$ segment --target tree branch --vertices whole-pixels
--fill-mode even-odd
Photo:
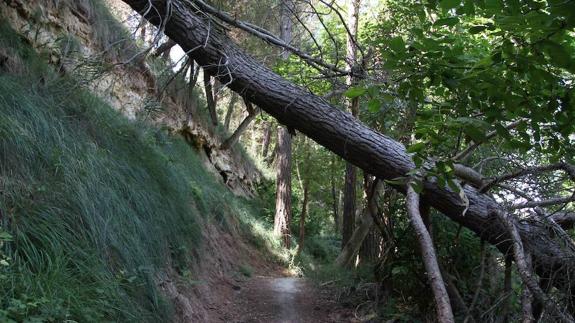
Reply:
[[[437,258],[431,237],[422,219],[419,209],[419,196],[412,187],[411,182],[407,188],[407,195],[406,204],[409,218],[416,233],[421,249],[423,260],[435,299],[438,315],[439,322],[455,322],[453,315],[449,297],[447,293],[444,281],[442,277]]]

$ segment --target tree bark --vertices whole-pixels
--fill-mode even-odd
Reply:
[[[345,171],[344,200],[342,222],[343,229],[342,236],[342,248],[346,245],[354,231],[355,224],[356,204],[356,192],[357,170],[353,165],[347,161]],[[351,34],[347,33],[347,53],[346,58],[348,67],[353,70],[357,64],[357,47],[355,41],[352,37],[357,36],[360,0],[350,0],[349,4],[351,8],[348,23]],[[350,100],[349,104],[349,108],[353,116],[357,117],[359,110],[359,96]],[[350,86],[356,84],[357,80],[353,76],[349,76],[346,83]]]
[[[408,183],[406,203],[410,220],[418,238],[421,250],[423,260],[434,296],[436,304],[438,317],[439,322],[455,322],[449,298],[441,272],[431,237],[421,217],[419,203],[420,205],[419,196]]]
[[[502,306],[502,322],[505,323],[509,322],[510,318],[510,308],[511,304],[510,303],[511,299],[512,287],[512,262],[510,257],[506,257],[505,260],[504,283],[503,288],[504,286],[503,292],[504,298],[505,296],[504,302]]]
[[[282,237],[284,247],[289,248],[291,245],[290,231],[291,211],[291,136],[285,127],[278,127],[278,143],[277,166],[276,200],[276,211],[274,219],[274,233],[277,235]]]
[[[357,173],[355,167],[351,163],[347,162],[346,164],[346,168],[344,186],[343,209],[342,222],[342,248],[347,244],[351,237],[355,229],[356,198],[356,189]]]
[[[231,117],[233,112],[234,108],[239,96],[237,93],[233,92],[227,109],[224,121],[224,126],[226,130],[229,130],[230,128]]]
[[[343,247],[341,252],[338,256],[335,262],[337,266],[344,267],[348,267],[352,266],[355,258],[361,247],[364,240],[368,234],[373,225],[373,218],[370,212],[368,207],[365,207],[360,218],[357,226],[347,243]]]
[[[370,230],[373,226],[374,222],[374,217],[379,216],[377,214],[377,192],[379,188],[379,181],[372,182],[367,190],[366,205],[358,222],[358,224],[347,243],[344,245],[340,254],[335,261],[336,265],[343,267],[349,267],[353,265],[353,262]]]
[[[263,137],[261,154],[262,158],[266,159],[268,154],[270,143],[271,142],[272,124],[271,122],[266,122],[265,128],[264,129],[264,133]]]
[[[297,252],[298,256],[304,248],[305,238],[305,223],[307,214],[309,199],[309,181],[305,178],[303,186],[303,195],[302,208],[300,216],[299,231],[298,248]]]
[[[284,126],[278,129],[277,171],[276,212],[274,222],[274,231],[283,237],[284,247],[291,248],[290,233],[291,209],[291,160],[292,156],[291,137],[288,128]],[[290,17],[291,11],[294,3],[290,0],[282,0],[281,5],[281,33],[280,38],[286,43],[290,43],[292,38],[292,23]],[[282,55],[283,59],[289,59],[289,52],[285,51]]]
[[[224,141],[220,147],[220,149],[225,150],[230,148],[235,145],[238,141],[240,137],[248,127],[251,122],[256,118],[258,113],[258,109],[253,107],[249,102],[245,101],[245,104],[248,111],[248,115],[242,122],[235,131],[229,138]]]
[[[217,126],[218,122],[218,118],[216,108],[216,103],[213,95],[213,91],[211,79],[210,75],[204,70],[203,80],[204,84],[204,88],[206,97],[207,105],[211,121],[214,126]]]
[[[334,231],[337,236],[340,232],[339,217],[339,197],[336,190],[335,169],[335,156],[332,155],[331,162],[331,170],[330,175],[332,202],[332,208],[334,224]]]
[[[146,18],[155,25],[165,22],[165,33],[173,39],[211,75],[215,75],[233,90],[241,93],[249,100],[276,118],[280,123],[293,127],[356,166],[385,181],[403,177],[416,166],[402,144],[367,127],[350,115],[332,106],[323,99],[284,79],[243,52],[226,36],[213,28],[214,24],[208,22],[208,18],[188,4],[195,1],[168,0],[123,0],[139,13],[147,13]],[[461,200],[458,193],[448,188],[438,186],[435,181],[425,181],[422,200],[465,227],[506,253],[512,245],[509,232],[502,220],[494,211],[504,211],[503,207],[489,196],[468,185],[464,185],[464,192],[470,203],[466,206]],[[541,277],[554,277],[553,285],[570,296],[575,290],[575,281],[569,278],[575,276],[575,247],[572,241],[563,235],[550,233],[552,224],[529,218],[523,219],[518,229],[526,249],[531,252],[534,266]],[[170,18],[165,20],[167,3],[171,3]],[[396,186],[398,190],[405,193],[405,186]],[[147,10],[151,2],[156,10]]]

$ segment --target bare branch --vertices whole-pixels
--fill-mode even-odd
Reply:
[[[568,164],[569,163],[559,162],[561,163],[550,164],[550,165],[530,167],[522,169],[517,170],[513,172],[499,176],[486,184],[481,188],[480,192],[486,192],[490,190],[493,186],[502,182],[512,179],[525,176],[531,174],[539,174],[545,172],[560,170],[567,172],[571,179],[575,179],[575,166]]]
[[[322,67],[333,72],[345,75],[349,75],[353,72],[340,69],[333,65],[316,58],[286,43],[278,37],[270,32],[260,27],[247,22],[241,21],[236,19],[227,13],[215,8],[200,0],[186,0],[187,3],[197,6],[198,9],[215,17],[228,24],[245,31],[271,44],[284,48],[308,63],[315,68]]]
[[[544,200],[536,201],[531,201],[523,203],[518,203],[511,206],[510,209],[514,210],[527,208],[542,207],[563,204],[575,201],[575,194],[569,197],[553,198]]]
[[[487,133],[483,142],[473,142],[465,149],[452,158],[456,161],[461,161],[465,159],[476,149],[483,143],[490,139],[491,139],[497,135],[497,131],[492,131],[488,133]],[[509,130],[514,128],[518,126],[521,122],[525,121],[524,119],[520,119],[505,126],[505,129]]]
[[[529,260],[526,255],[523,244],[518,229],[517,220],[510,214],[499,211],[495,211],[500,218],[501,218],[508,229],[512,239],[512,246],[514,259],[517,266],[517,270],[523,282],[529,289],[535,298],[540,302],[552,313],[558,318],[565,322],[575,322],[570,315],[560,310],[558,306],[541,288],[535,278],[530,265]]]
[[[417,236],[421,248],[422,256],[429,280],[434,294],[438,315],[439,322],[455,322],[448,294],[447,293],[444,281],[442,277],[437,258],[431,237],[422,219],[419,209],[419,196],[415,191],[410,182],[407,186],[407,193],[406,204],[409,217]]]

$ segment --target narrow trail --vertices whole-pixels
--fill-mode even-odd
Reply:
[[[237,310],[237,315],[232,322],[239,323],[257,323],[261,322],[272,323],[296,323],[353,322],[345,310],[336,303],[333,296],[323,293],[307,280],[301,278],[285,277],[254,277],[243,284],[236,294],[234,306]]]

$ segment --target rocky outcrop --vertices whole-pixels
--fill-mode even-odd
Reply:
[[[78,79],[84,81],[86,86],[116,109],[132,120],[147,112],[145,107],[151,103],[163,106],[150,120],[172,132],[180,134],[201,153],[207,168],[225,183],[236,195],[253,196],[255,185],[261,180],[261,174],[248,158],[243,155],[239,149],[220,150],[221,139],[208,123],[204,123],[200,118],[191,118],[185,107],[181,106],[176,97],[164,96],[160,104],[157,99],[157,79],[145,62],[146,52],[136,45],[136,41],[106,9],[110,8],[116,19],[135,22],[129,17],[137,17],[122,1],[112,0],[0,0],[0,17],[4,20],[39,51],[46,53],[49,61],[61,73],[78,74]]]

